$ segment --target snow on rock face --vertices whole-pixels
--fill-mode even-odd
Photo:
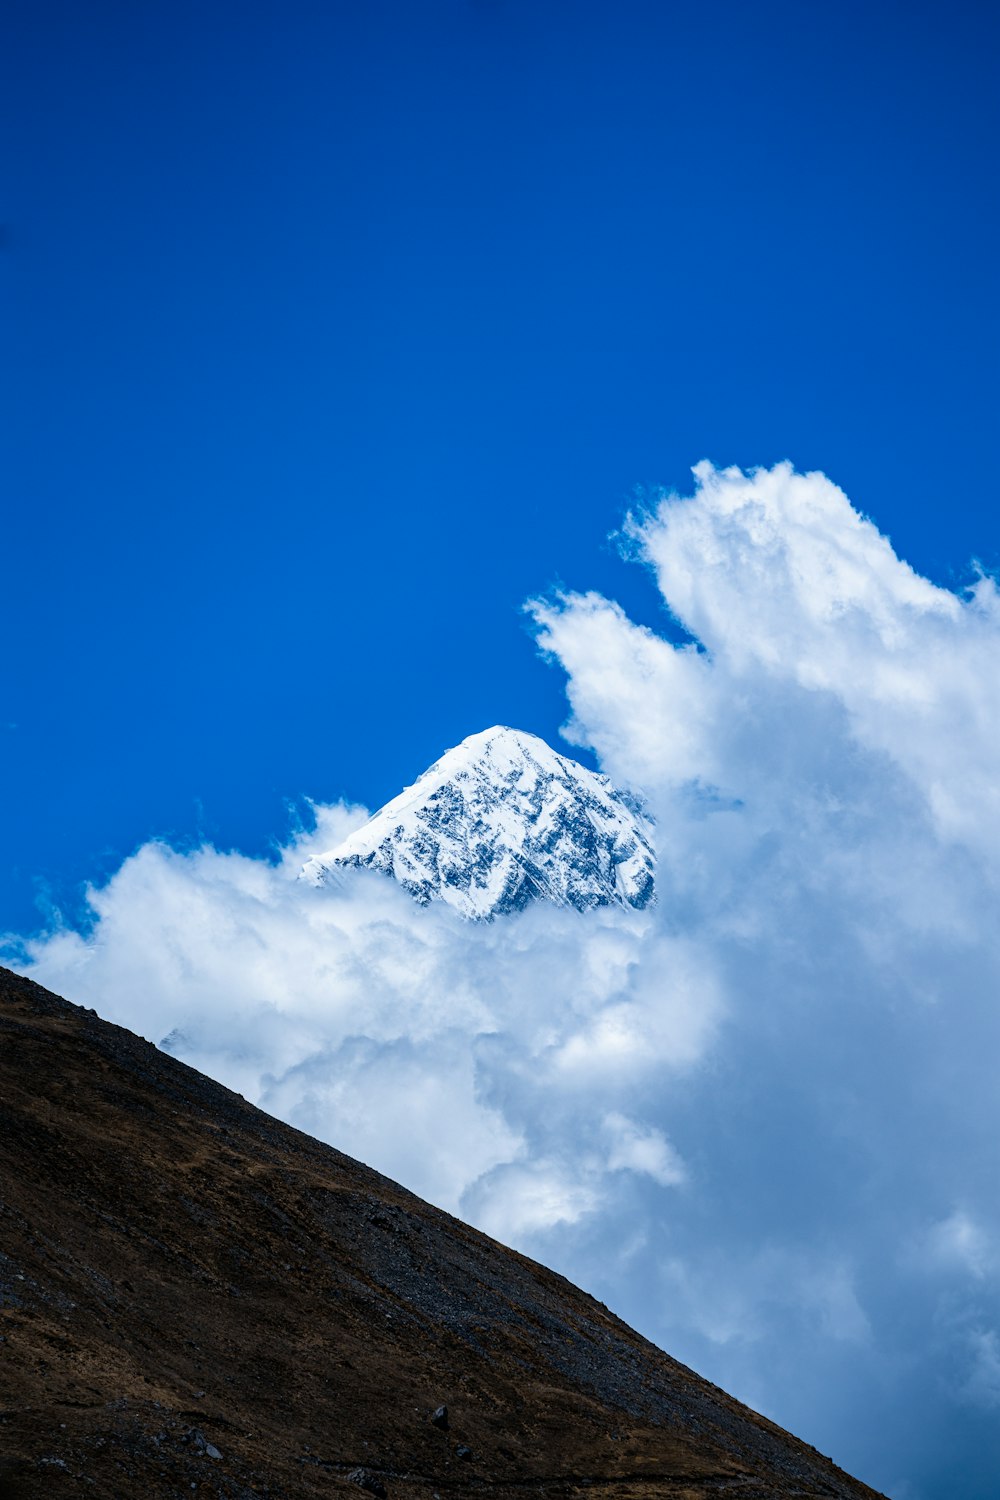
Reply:
[[[521,909],[538,896],[581,911],[613,904],[643,909],[652,899],[654,859],[648,819],[610,781],[552,750],[541,738],[500,726],[470,736],[445,754],[415,782],[336,848],[306,862],[299,878],[321,886],[345,867],[371,868],[394,876],[421,904],[440,898],[470,919],[486,919]]]

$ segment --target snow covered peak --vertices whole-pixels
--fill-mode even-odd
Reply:
[[[559,754],[537,736],[496,725],[464,739],[335,849],[306,862],[300,878],[321,886],[346,867],[370,868],[392,875],[421,903],[440,898],[471,919],[486,919],[520,909],[539,896],[581,910],[614,904],[642,909],[652,899],[654,857],[650,842],[650,825],[634,803],[602,776]]]

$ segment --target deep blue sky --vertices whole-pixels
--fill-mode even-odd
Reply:
[[[685,486],[693,461],[767,465],[783,457],[830,473],[915,565],[943,583],[963,582],[971,556],[1000,562],[994,495],[998,389],[996,17],[985,4],[607,4],[498,0],[344,4],[12,4],[0,54],[5,171],[4,304],[2,827],[5,841],[0,928],[34,928],[40,890],[62,903],[153,833],[258,849],[286,827],[285,801],[304,795],[381,802],[462,735],[501,720],[553,737],[565,713],[559,676],[536,661],[518,609],[524,597],[560,581],[620,597],[634,617],[657,623],[654,589],[605,542],[637,486]]]

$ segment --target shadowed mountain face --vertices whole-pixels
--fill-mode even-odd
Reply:
[[[417,1199],[385,1178],[269,1117],[146,1042],[0,969],[0,1497],[53,1497],[287,1497],[388,1495],[389,1500],[446,1500],[457,1496],[722,1497],[872,1497],[874,1492],[658,1350],[569,1283]]]

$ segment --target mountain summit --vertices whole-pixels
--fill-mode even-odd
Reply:
[[[654,860],[649,822],[635,803],[602,776],[559,754],[537,736],[498,725],[463,740],[336,848],[305,863],[300,878],[322,886],[344,867],[376,869],[392,876],[422,904],[441,898],[467,918],[483,920],[522,909],[538,896],[581,911],[612,904],[641,909],[652,900]]]

